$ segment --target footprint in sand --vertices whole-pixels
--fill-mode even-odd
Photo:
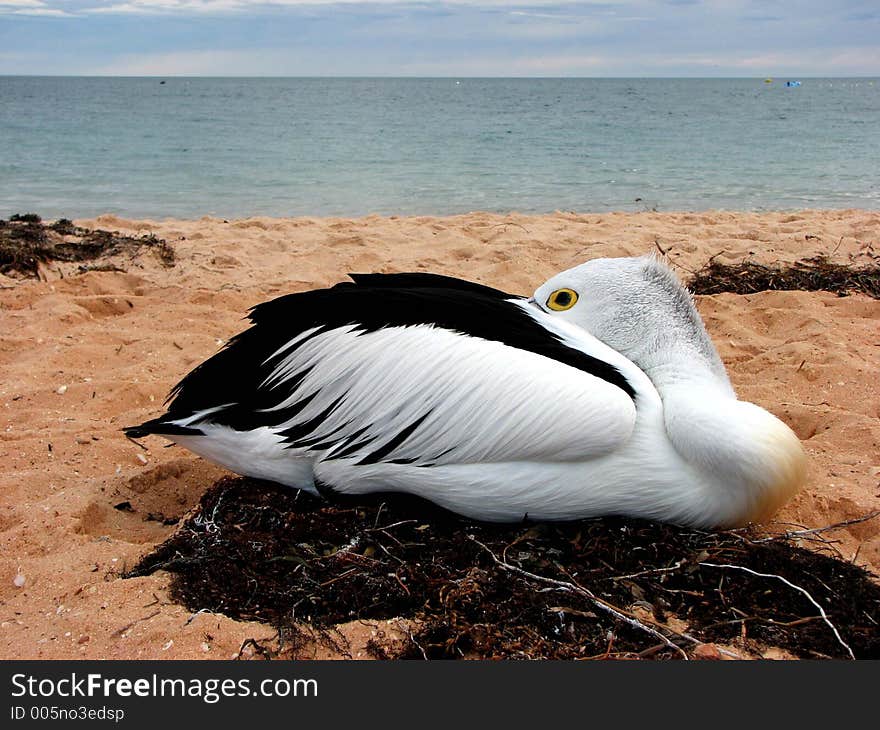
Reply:
[[[205,490],[226,472],[199,459],[181,458],[152,467],[134,476],[116,480],[108,490],[86,506],[79,516],[76,531],[83,534],[109,537],[132,543],[156,542],[166,538],[180,519],[195,506]]]
[[[74,300],[76,304],[89,312],[93,318],[99,318],[121,316],[128,314],[134,309],[135,305],[131,298],[102,295],[86,296],[76,297]]]

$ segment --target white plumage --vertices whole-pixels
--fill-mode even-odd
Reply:
[[[762,408],[738,400],[688,293],[665,265],[652,257],[594,260],[553,277],[528,300],[467,282],[421,274],[353,276],[356,283],[285,297],[254,308],[251,328],[185,378],[175,389],[168,414],[127,431],[134,437],[156,432],[235,472],[326,495],[408,491],[472,518],[498,521],[571,519],[607,514],[637,516],[705,527],[730,526],[767,517],[804,482],[806,465],[803,449],[791,430]]]

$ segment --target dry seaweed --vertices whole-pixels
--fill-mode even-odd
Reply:
[[[762,291],[775,290],[827,291],[843,296],[854,292],[863,293],[875,298],[880,298],[880,266],[873,262],[869,264],[847,264],[831,262],[825,254],[800,260],[791,265],[768,265],[747,261],[732,265],[719,263],[712,259],[702,268],[693,274],[687,285],[694,294],[716,294],[726,292],[740,294],[750,294]]]
[[[746,530],[714,533],[636,520],[609,518],[558,524],[492,525],[465,520],[415,498],[397,495],[330,503],[266,482],[228,477],[215,484],[173,536],[145,558],[125,577],[140,576],[162,569],[172,572],[171,596],[193,612],[206,610],[269,623],[293,637],[303,624],[319,631],[352,619],[410,618],[414,627],[410,639],[369,649],[379,658],[685,658],[706,642],[778,646],[797,656],[815,658],[880,658],[880,587],[865,570],[834,556],[796,546],[798,541],[819,539],[814,531],[762,539]]]
[[[170,245],[152,234],[134,237],[99,229],[94,230],[75,226],[69,219],[61,219],[49,225],[43,223],[38,215],[30,213],[12,215],[8,221],[0,219],[0,274],[15,274],[38,278],[41,265],[56,261],[67,262],[98,262],[81,266],[79,270],[122,270],[114,264],[107,263],[106,259],[121,255],[132,256],[145,249],[155,254],[163,265],[170,267],[175,263],[175,253]]]

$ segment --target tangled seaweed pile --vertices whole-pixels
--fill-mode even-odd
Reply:
[[[792,266],[765,265],[748,261],[733,265],[722,264],[711,260],[701,269],[696,272],[687,285],[694,294],[716,294],[725,292],[747,294],[771,290],[830,291],[845,296],[854,292],[863,293],[880,300],[880,267],[877,263],[865,264],[843,264],[831,262],[827,256],[821,255],[796,261]]]
[[[12,215],[9,220],[0,220],[0,274],[14,273],[35,278],[40,277],[40,266],[54,261],[69,262],[98,262],[87,264],[83,263],[79,268],[81,272],[91,270],[123,270],[106,260],[119,255],[132,256],[145,248],[154,253],[163,265],[169,267],[175,264],[175,252],[166,242],[152,235],[136,237],[125,236],[104,230],[92,230],[76,226],[69,220],[63,218],[47,226],[37,214]]]
[[[172,572],[171,596],[192,611],[207,610],[272,624],[296,638],[298,622],[325,629],[353,619],[411,618],[412,637],[387,647],[372,643],[370,650],[378,658],[686,658],[705,642],[781,647],[797,656],[812,658],[880,658],[880,587],[865,570],[830,555],[799,547],[794,543],[810,539],[829,552],[830,543],[813,530],[765,539],[747,531],[712,533],[636,520],[600,519],[561,524],[493,525],[468,521],[416,499],[399,495],[329,505],[299,492],[256,480],[228,477],[217,482],[175,534],[124,576],[142,576],[161,569]]]

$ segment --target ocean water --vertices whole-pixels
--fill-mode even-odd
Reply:
[[[85,217],[107,212],[133,217],[174,217],[276,215],[450,214],[475,210],[528,212],[634,210],[751,210],[813,208],[880,208],[880,79],[802,79],[801,87],[786,87],[784,79],[768,84],[762,79],[463,79],[153,78],[0,77],[0,217],[31,210],[47,217]]]

